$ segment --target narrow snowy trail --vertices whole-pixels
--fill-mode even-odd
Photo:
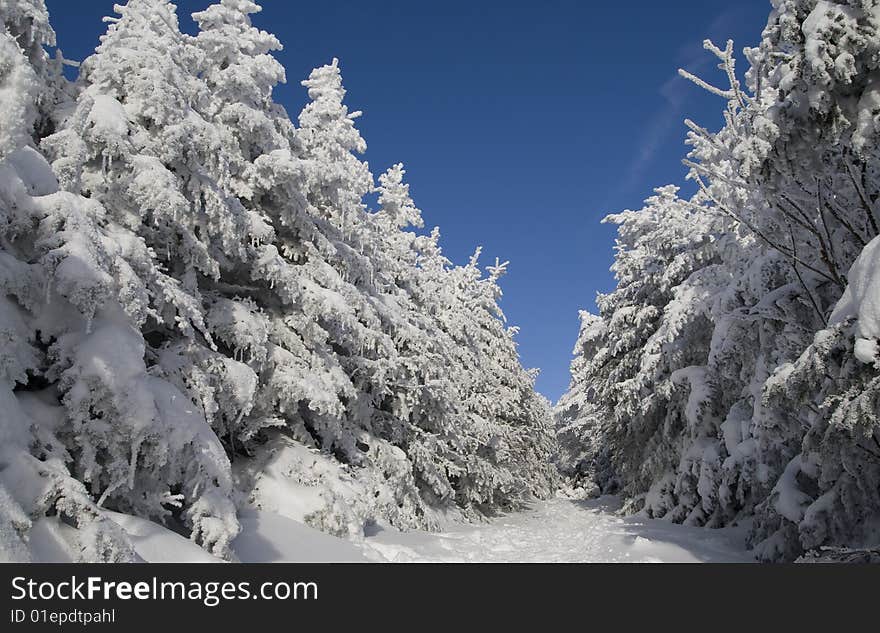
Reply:
[[[591,501],[576,501],[558,498],[535,505],[532,509],[497,519],[489,523],[475,526],[455,526],[442,533],[380,531],[367,538],[363,546],[365,554],[370,560],[397,562],[753,562],[744,546],[745,528],[717,530],[680,526],[663,521],[615,515],[616,499],[607,498]]]
[[[449,524],[444,532],[400,532],[393,528],[379,529],[355,542],[322,533],[295,519],[267,511],[247,510],[240,514],[242,531],[231,546],[241,562],[633,562],[754,562],[745,548],[746,527],[718,530],[680,526],[665,521],[617,516],[618,500],[610,496],[599,500],[579,501],[559,498],[536,504],[530,509],[477,525]],[[185,537],[148,520],[106,511],[107,516],[128,533],[139,556],[147,562],[221,562]],[[75,559],[65,547],[65,533],[72,529],[53,517],[39,521],[31,540],[32,559],[39,562],[69,562]]]

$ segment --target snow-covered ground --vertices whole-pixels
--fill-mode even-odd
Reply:
[[[619,502],[611,496],[599,500],[581,501],[558,498],[537,504],[529,510],[504,516],[482,524],[449,524],[444,532],[401,532],[393,528],[374,527],[362,540],[352,541],[325,534],[302,523],[273,512],[248,510],[240,514],[242,531],[232,544],[233,550],[241,562],[640,562],[753,562],[744,545],[746,528],[711,529],[680,526],[665,521],[615,515]],[[155,523],[129,515],[107,512],[108,516],[126,530],[139,556],[147,562],[222,562],[184,537]],[[30,546],[33,559],[39,562],[67,562],[72,560],[70,545],[74,530],[53,518],[40,520],[31,533]]]
[[[753,562],[745,547],[745,527],[718,530],[681,526],[664,521],[633,517],[620,517],[615,514],[618,504],[616,498],[606,497],[598,500],[578,501],[560,498],[537,504],[530,510],[499,518],[483,525],[457,525],[441,533],[380,531],[366,538],[363,547],[367,557],[376,561],[409,562]]]
[[[559,498],[536,504],[532,509],[476,525],[450,524],[444,532],[401,532],[391,528],[374,528],[359,542],[330,536],[289,518],[272,512],[249,510],[240,515],[242,530],[231,547],[241,562],[749,562],[753,560],[744,548],[745,528],[706,529],[681,526],[662,521],[616,515],[617,499],[607,497],[599,500],[579,501]],[[139,556],[149,562],[221,562],[183,536],[149,521],[126,515],[107,512],[109,516],[128,532]],[[52,519],[43,519],[33,531],[30,544],[35,561],[72,561],[69,551],[70,528]]]

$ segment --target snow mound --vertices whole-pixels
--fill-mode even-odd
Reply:
[[[138,555],[145,561],[161,563],[182,562],[198,563],[207,562],[223,562],[218,558],[213,556],[189,539],[153,522],[130,515],[107,511],[107,516],[122,528],[127,534]]]
[[[58,181],[51,167],[42,155],[31,147],[25,146],[10,154],[6,159],[16,172],[31,196],[46,196],[59,190]]]
[[[77,562],[74,552],[76,545],[76,538],[74,529],[64,524],[56,517],[38,519],[33,525],[28,534],[28,544],[30,551],[30,561],[37,563],[64,563]]]
[[[355,545],[339,538],[322,533],[301,523],[273,513],[247,509],[239,517],[242,531],[232,543],[231,549],[239,561],[250,563],[298,562],[365,562],[366,558]],[[175,562],[198,563],[221,563],[221,559],[210,554],[191,540],[159,524],[133,516],[109,511],[104,514],[125,531],[138,556],[146,562],[166,563]],[[31,538],[31,547],[34,560],[49,562],[70,561],[71,557],[67,552],[64,531],[66,526],[55,521],[41,520],[33,528]]]
[[[242,530],[232,544],[232,549],[242,562],[256,563],[277,562],[366,562],[365,556],[355,545],[342,539],[325,534],[296,521],[273,513],[256,511],[248,511],[239,516]]]
[[[880,237],[875,237],[866,245],[848,273],[848,284],[843,295],[837,304],[830,318],[829,324],[834,325],[853,317],[857,319],[857,337],[855,345],[855,355],[862,363],[876,363],[878,358],[878,349],[877,340],[880,336]]]

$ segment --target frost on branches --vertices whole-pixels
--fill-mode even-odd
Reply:
[[[133,0],[118,6],[95,53],[82,63],[76,83],[64,80],[62,55],[51,58],[45,50],[56,42],[42,0],[0,0],[0,285],[0,407],[0,560],[37,559],[47,540],[83,560],[133,560],[137,555],[106,509],[164,522],[216,555],[232,559],[242,505],[269,507],[334,533],[360,535],[368,524],[382,520],[403,528],[434,527],[441,511],[475,518],[549,495],[556,481],[548,459],[552,438],[549,406],[533,389],[534,376],[520,366],[513,335],[498,307],[504,263],[482,270],[476,258],[457,267],[442,256],[437,229],[426,235],[400,164],[375,179],[360,155],[367,148],[348,109],[338,61],[316,69],[303,84],[310,99],[295,124],[271,95],[286,73],[272,54],[282,48],[277,39],[250,22],[261,7],[249,0],[223,0],[194,15],[196,35],[181,33],[174,5],[162,0]],[[378,208],[369,208],[364,196],[378,192]]]
[[[59,190],[57,179],[43,157],[34,149],[33,133],[48,120],[44,106],[64,96],[53,89],[62,83],[42,46],[55,43],[43,2],[4,2],[0,3],[3,30],[0,34],[0,286],[0,404],[3,412],[0,427],[0,559],[29,561],[34,540],[58,539],[68,544],[73,559],[104,561],[131,560],[134,556],[121,530],[101,514],[99,500],[87,477],[77,474],[73,452],[80,449],[66,442],[76,434],[78,422],[65,414],[55,388],[75,360],[68,356],[58,365],[50,359],[60,356],[63,338],[74,335],[87,344],[99,335],[85,326],[98,316],[98,302],[110,313],[116,306],[111,294],[113,257],[109,238],[98,226],[103,211],[89,200]],[[87,469],[89,458],[80,461]]]
[[[568,394],[557,405],[562,470],[601,491],[622,489],[632,510],[695,525],[720,526],[755,517],[750,542],[763,560],[789,560],[821,548],[871,549],[880,514],[880,432],[878,416],[880,286],[877,281],[880,172],[876,140],[880,127],[880,11],[862,0],[783,0],[775,3],[759,47],[744,51],[750,66],[743,86],[736,76],[732,42],[721,48],[707,41],[707,51],[718,58],[726,87],[720,88],[685,72],[681,74],[726,100],[725,125],[714,133],[688,120],[690,152],[685,163],[699,191],[691,200],[679,199],[672,188],[660,189],[642,211],[609,217],[620,226],[615,265],[618,289],[599,298],[600,316],[584,315]]]

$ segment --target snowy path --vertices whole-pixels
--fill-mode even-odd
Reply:
[[[536,504],[533,508],[477,525],[450,524],[442,533],[400,532],[392,528],[382,529],[362,540],[355,542],[324,534],[296,520],[270,512],[250,510],[240,514],[242,530],[231,546],[241,562],[650,562],[753,562],[744,546],[746,531],[744,527],[720,530],[680,526],[663,521],[615,515],[618,499],[607,497],[591,501],[576,501],[559,498]],[[152,562],[221,562],[183,536],[147,520],[111,512],[105,514],[128,532],[136,551],[144,560]],[[61,562],[73,560],[69,552],[71,528],[53,518],[41,520],[35,528],[30,542],[34,561]]]
[[[744,546],[745,530],[741,528],[718,530],[688,527],[636,517],[620,517],[613,514],[617,501],[611,497],[592,501],[552,500],[538,504],[530,510],[500,518],[483,525],[454,526],[442,533],[381,531],[367,538],[363,547],[367,558],[377,561],[410,562],[752,562]]]

